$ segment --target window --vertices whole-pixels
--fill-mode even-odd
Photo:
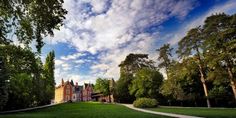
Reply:
[[[70,90],[68,88],[66,91],[66,94],[70,94]]]

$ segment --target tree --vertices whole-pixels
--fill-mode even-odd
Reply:
[[[40,94],[43,88],[41,83],[42,79],[41,74],[42,76],[42,70],[41,72],[42,67],[40,66],[39,61],[41,64],[41,59],[38,59],[36,54],[32,53],[29,49],[25,48],[25,49],[10,44],[8,45],[4,45],[0,46],[0,55],[5,58],[4,62],[5,66],[4,66],[7,70],[7,72],[1,75],[7,75],[8,79],[8,97],[6,105],[4,107],[5,110],[9,110],[28,107],[35,106],[39,105],[42,96],[47,96],[44,94]],[[27,96],[23,96],[27,94],[29,93],[30,97],[30,101]],[[26,101],[24,100],[28,101],[25,103],[21,101]],[[20,94],[24,92],[25,94]]]
[[[8,110],[13,109],[17,109],[30,107],[34,106],[34,100],[32,96],[33,94],[33,85],[32,83],[33,79],[31,75],[26,73],[21,73],[19,74],[14,74],[10,79],[9,95],[9,99],[7,104],[5,108],[6,109]]]
[[[132,54],[127,55],[124,61],[121,62],[121,64],[119,64],[121,74],[129,74],[134,75],[139,69],[144,68],[153,68],[151,69],[156,68],[152,65],[155,63],[151,60],[148,60],[148,54],[134,54],[130,53]]]
[[[154,98],[156,99],[160,98],[161,94],[159,93],[161,84],[162,84],[163,80],[164,79],[162,75],[159,71],[151,69],[144,68],[144,69],[139,70],[132,81],[132,83],[129,87],[129,90],[131,95],[135,95],[136,98],[146,97],[150,98]]]
[[[99,78],[96,80],[95,89],[97,92],[101,92],[104,96],[108,96],[109,98],[109,102],[111,102],[111,97],[110,96],[111,94],[110,81],[111,80]]]
[[[7,37],[12,34],[16,36],[19,41],[27,45],[30,44],[35,39],[37,43],[36,47],[40,53],[41,49],[41,48],[44,44],[42,40],[43,40],[43,36],[51,35],[52,37],[53,33],[54,28],[55,29],[59,29],[60,25],[61,27],[64,19],[65,19],[64,15],[68,12],[66,10],[62,8],[62,6],[63,0],[52,0],[48,1],[34,0],[5,0],[0,2],[0,14],[1,18],[0,25],[1,30],[0,31],[0,43],[4,43],[11,42]]]
[[[196,62],[195,61],[194,57],[188,57],[190,58],[183,59],[182,62],[173,61],[170,68],[169,73],[170,78],[164,81],[162,86],[161,89],[161,93],[164,95],[179,101],[180,101],[182,105],[182,101],[187,100],[189,100],[194,101],[194,105],[197,106],[197,99],[202,97],[201,89],[201,83],[199,79],[199,75],[198,66]]]
[[[120,103],[131,103],[135,100],[135,96],[134,95],[130,95],[129,92],[129,85],[130,85],[133,78],[131,75],[125,75],[123,74],[116,83],[115,89],[115,93],[114,96],[116,101]]]
[[[131,82],[134,78],[135,75],[137,71],[143,68],[146,68],[155,69],[154,63],[152,60],[148,60],[148,55],[146,54],[134,54],[130,53],[132,54],[127,55],[124,61],[121,62],[121,64],[119,64],[120,70],[120,78],[117,82],[116,89],[115,87],[116,95],[115,93],[116,98],[119,102],[132,103],[135,98],[134,96],[129,94],[129,89],[128,89]]]
[[[1,54],[0,57],[0,99],[1,97],[0,102],[0,109],[1,111],[7,102],[8,98],[8,87],[7,83],[8,85],[7,80],[8,82],[9,78],[5,62],[5,60],[2,56]]]
[[[185,96],[185,94],[183,88],[181,86],[179,81],[182,79],[182,75],[180,74],[184,73],[182,71],[182,67],[181,63],[177,62],[174,62],[173,60],[172,64],[173,66],[169,68],[169,78],[163,81],[163,83],[160,89],[161,89],[160,91],[164,96],[169,97],[172,99],[179,100],[184,100]],[[169,105],[171,105],[171,102],[169,102]],[[169,99],[168,101],[170,101]]]
[[[45,83],[44,83],[45,85],[47,97],[47,103],[50,103],[50,100],[54,98],[55,92],[55,81],[54,77],[55,63],[55,56],[54,51],[50,51],[52,52],[48,52],[50,53],[47,55],[44,67],[45,77]]]
[[[63,25],[64,16],[67,12],[62,6],[63,0],[52,0],[48,1],[34,0],[6,0],[0,2],[0,58],[4,56],[4,66],[1,62],[0,68],[2,68],[0,77],[1,89],[1,95],[0,106],[3,107],[3,104],[7,101],[6,106],[5,104],[4,109],[13,109],[22,108],[40,105],[45,105],[45,99],[51,99],[54,93],[54,85],[55,85],[53,72],[52,67],[54,71],[54,59],[46,68],[47,72],[43,73],[44,68],[43,68],[41,60],[37,54],[33,53],[29,46],[32,41],[36,41],[36,47],[39,53],[43,45],[43,38],[49,35],[53,36],[53,31]],[[21,48],[20,46],[14,46],[11,39],[8,37],[15,37],[21,43],[25,44],[25,48]],[[6,84],[4,79],[8,80],[9,89],[5,95],[6,89]],[[45,82],[46,76],[54,79],[49,79],[49,82]],[[45,83],[49,83],[49,86],[45,86],[44,87]],[[5,96],[8,94],[8,97]]]
[[[209,90],[209,97],[214,99],[216,105],[221,107],[224,106],[232,106],[235,104],[232,104],[232,96],[233,94],[231,90],[230,83],[227,71],[224,67],[223,69],[220,65],[216,66],[215,66],[214,70],[213,68],[210,69],[207,75],[207,79],[212,82],[212,88],[213,89]]]
[[[171,60],[169,59],[172,55],[171,54],[171,50],[172,52],[173,48],[170,48],[170,44],[164,44],[163,46],[156,50],[160,53],[159,54],[158,60],[161,61],[158,66],[160,68],[165,68],[166,73],[167,77],[167,80],[169,78],[168,75],[169,77],[168,70],[169,69],[171,62]]]
[[[230,84],[231,87],[234,94],[234,98],[236,102],[236,84],[234,68],[236,65],[235,59],[236,57],[236,14],[230,16],[223,13],[221,14],[212,15],[205,20],[204,28],[204,32],[206,36],[206,39],[204,43],[206,48],[204,50],[209,61],[209,64],[208,64],[211,68],[215,68],[219,63],[224,66],[228,73]]]
[[[182,39],[180,41],[178,44],[179,47],[178,48],[177,52],[180,58],[184,58],[189,56],[195,53],[196,61],[198,64],[200,75],[201,76],[200,79],[202,83],[204,90],[205,95],[207,102],[207,106],[210,107],[211,107],[209,98],[208,97],[208,91],[206,83],[206,79],[205,75],[203,58],[201,55],[201,52],[200,52],[202,48],[201,48],[203,44],[203,38],[202,31],[201,27],[196,27],[198,28],[194,28],[189,31],[188,32],[186,36]]]

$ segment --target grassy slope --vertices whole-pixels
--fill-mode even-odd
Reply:
[[[209,108],[211,109],[205,108],[170,108],[162,107],[160,108],[154,108],[150,109],[150,110],[162,112],[172,113],[181,114],[197,116],[205,117],[210,118],[236,118],[236,109],[230,108],[225,109],[221,109]]]
[[[144,113],[136,111],[130,109],[125,107],[126,106],[108,104],[94,103],[66,103],[68,104],[63,104],[47,108],[29,112],[25,112],[12,114],[4,115],[0,115],[0,118],[20,118],[24,117],[31,118],[164,118],[164,116],[161,116]]]

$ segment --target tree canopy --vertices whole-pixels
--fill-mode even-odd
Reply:
[[[65,15],[67,12],[66,10],[62,8],[62,6],[63,0],[51,0],[47,1],[37,0],[4,0],[0,2],[0,44],[6,44],[14,40],[10,37],[12,37],[16,36],[16,39],[27,46],[34,40],[37,42],[36,49],[40,52],[43,45],[44,45],[43,41],[43,37],[45,37],[49,35],[53,36],[53,30],[55,29],[59,29],[63,24],[63,20],[65,19]]]

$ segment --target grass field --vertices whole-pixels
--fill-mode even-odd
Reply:
[[[174,108],[164,107],[161,107],[157,108],[153,108],[149,109],[149,110],[161,112],[172,113],[187,115],[198,116],[209,118],[236,118],[236,109],[234,108],[228,108],[224,109],[218,108],[220,109],[214,108],[209,108],[211,109],[205,108],[181,108],[177,107],[179,108],[172,107]]]
[[[0,115],[0,118],[167,118],[163,116],[161,116],[135,111],[125,107],[125,106],[109,104],[94,103],[92,102],[86,102],[84,103],[70,103],[62,104],[55,106],[38,110],[27,112],[16,113],[14,114]]]

